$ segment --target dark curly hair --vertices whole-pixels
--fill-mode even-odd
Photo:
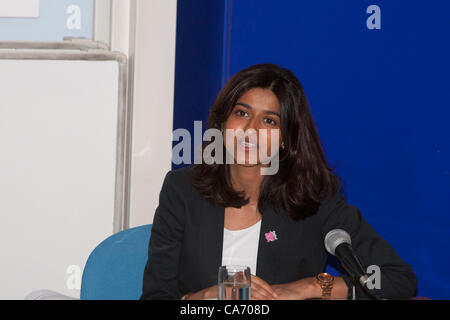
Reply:
[[[279,171],[273,176],[265,176],[261,185],[258,202],[258,209],[262,213],[265,204],[279,205],[295,220],[303,219],[316,213],[322,200],[328,195],[338,192],[340,188],[340,180],[327,163],[317,130],[314,124],[310,110],[302,85],[292,72],[275,64],[259,64],[247,68],[234,75],[226,84],[220,92],[210,111],[208,122],[209,128],[220,129],[230,115],[238,99],[251,88],[270,89],[279,99],[281,117],[280,130],[284,148],[280,150]],[[238,208],[248,203],[243,193],[235,191],[232,186],[228,164],[208,164],[202,163],[194,166],[191,181],[195,189],[215,205]],[[203,147],[212,142],[207,142]]]

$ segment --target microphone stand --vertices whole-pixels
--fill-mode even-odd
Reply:
[[[354,283],[353,283],[351,288],[352,292],[352,300],[358,300],[357,296],[356,295],[356,287]]]
[[[358,278],[354,276],[350,276],[352,283],[352,287],[350,288],[352,291],[352,300],[359,300],[360,296],[360,289],[362,288],[372,300],[382,300],[376,293],[374,290],[370,290],[366,285],[363,285]]]

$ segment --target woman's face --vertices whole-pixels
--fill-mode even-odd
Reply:
[[[224,141],[226,145],[227,152],[233,156],[235,163],[247,166],[261,165],[261,159],[266,155],[270,158],[272,154],[271,147],[271,131],[278,130],[278,140],[276,146],[279,146],[281,142],[280,123],[280,107],[278,99],[270,89],[252,88],[242,95],[237,101],[230,115],[224,124],[222,129],[225,129]],[[245,136],[237,134],[234,135],[234,148],[229,145],[226,141],[233,142],[229,129],[236,133],[245,132]],[[260,148],[265,150],[260,151]]]

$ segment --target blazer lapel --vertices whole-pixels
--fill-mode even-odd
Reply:
[[[202,225],[203,224],[201,239],[200,261],[203,265],[203,273],[201,277],[203,287],[207,287],[216,284],[218,279],[218,270],[221,265],[222,261],[223,232],[224,228],[224,213],[225,209],[222,207],[215,206],[208,204],[208,208],[203,212],[207,212],[203,217]]]
[[[281,223],[281,217],[276,212],[272,205],[267,205],[264,209],[262,215],[262,220],[260,234],[257,257],[256,275],[270,284],[277,283],[277,275],[280,269],[279,266],[279,260],[277,257],[284,242],[283,239],[283,229]]]

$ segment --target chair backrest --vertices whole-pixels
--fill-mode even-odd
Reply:
[[[89,256],[84,269],[82,278],[80,298],[86,300],[132,300],[139,299],[142,293],[143,272],[148,258],[148,247],[152,225],[144,225],[119,232],[109,237],[99,244]]]

